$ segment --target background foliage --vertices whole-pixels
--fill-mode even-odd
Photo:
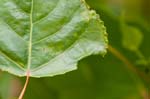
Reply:
[[[109,37],[109,44],[110,44],[107,55],[103,58],[100,56],[91,56],[79,62],[78,70],[68,73],[64,75],[57,76],[50,78],[42,78],[38,79],[32,78],[30,81],[29,85],[25,94],[25,99],[149,99],[150,75],[149,71],[150,67],[150,45],[149,47],[150,39],[149,41],[150,33],[150,1],[148,0],[86,0],[91,7],[91,8],[96,10],[100,14],[101,18],[105,23]],[[15,99],[18,95],[23,84],[24,84],[25,78],[19,78],[15,77],[3,72],[0,72],[0,99]]]

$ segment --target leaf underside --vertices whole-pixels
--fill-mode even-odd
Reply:
[[[106,53],[107,43],[107,36],[105,28],[102,21],[100,20],[98,15],[92,10],[89,10],[88,7],[83,0],[0,0],[0,69],[8,72],[18,76],[25,76],[29,69],[31,77],[39,77],[52,76],[65,73],[66,72],[74,70],[77,68],[77,62],[83,58],[90,55],[95,54],[99,54],[103,55]]]

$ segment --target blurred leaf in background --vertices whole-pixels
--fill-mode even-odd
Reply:
[[[8,99],[8,98],[10,95],[10,90],[11,80],[11,76],[9,74],[5,73],[2,74],[0,71],[0,99]]]
[[[19,79],[5,72],[1,72],[0,70],[0,99],[17,99],[18,95],[20,92],[22,87],[20,82]]]
[[[61,76],[56,76],[52,78],[46,78],[36,79],[32,79],[29,85],[26,95],[25,99],[27,99],[32,96],[32,99],[41,99],[45,98],[50,97],[49,99],[145,99],[147,90],[141,82],[141,80],[124,66],[126,65],[120,61],[116,58],[114,58],[110,53],[104,59],[99,56],[92,56],[87,58],[83,60],[79,63],[79,69],[76,71],[71,72]],[[46,93],[40,93],[44,91]],[[36,89],[40,89],[40,91],[38,90]],[[42,88],[42,89],[39,88],[43,87]]]
[[[150,23],[149,18],[150,20],[149,14],[148,14],[150,10],[150,1],[148,0],[103,0],[87,0],[88,4],[90,4],[92,8],[96,9],[97,11],[100,15],[102,20],[104,20],[109,36],[109,44],[116,48],[122,53],[124,54],[124,56],[128,58],[132,63],[136,65],[135,69],[136,68],[137,68],[141,69],[144,73],[146,70],[147,75],[149,75],[150,64],[149,57],[150,59],[150,54],[149,52],[150,48],[149,44],[150,40],[149,41],[150,33]]]

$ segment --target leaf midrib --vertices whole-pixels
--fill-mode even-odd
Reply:
[[[29,43],[28,48],[29,46],[28,51],[28,58],[27,71],[30,71],[31,63],[32,49],[32,41],[33,27],[33,6],[34,2],[35,1],[31,0],[31,5],[30,18],[30,26],[29,39]]]

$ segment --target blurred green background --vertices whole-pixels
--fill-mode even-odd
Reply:
[[[41,78],[39,79],[31,78],[25,95],[24,99],[150,99],[150,90],[149,92],[150,84],[150,0],[85,0],[92,9],[96,10],[97,13],[100,14],[100,17],[104,22],[107,29],[109,41],[109,47],[107,55],[103,59],[100,55],[87,57],[87,58],[80,61],[78,66],[78,70],[62,75],[57,76],[50,78]],[[25,81],[25,78],[19,78],[0,71],[0,99],[17,99],[18,96]]]

